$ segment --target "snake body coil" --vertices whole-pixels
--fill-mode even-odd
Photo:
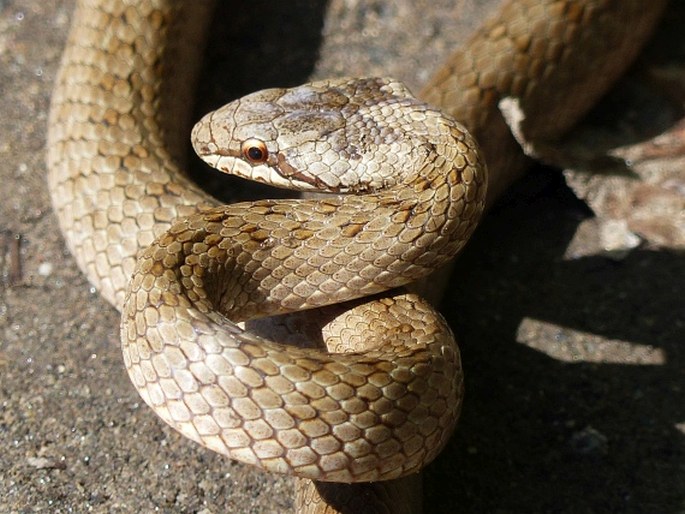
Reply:
[[[268,469],[318,480],[343,482],[385,480],[417,472],[444,446],[459,413],[462,384],[458,353],[446,324],[414,295],[390,296],[362,303],[343,315],[348,320],[345,337],[379,341],[373,352],[338,354],[277,344],[242,331],[233,322],[338,303],[384,291],[424,276],[451,258],[471,235],[484,206],[485,172],[474,141],[459,124],[413,98],[402,85],[376,78],[319,82],[289,90],[266,90],[234,102],[202,119],[193,131],[194,145],[200,156],[221,170],[296,188],[367,193],[320,200],[267,200],[206,210],[179,222],[141,253],[123,311],[122,334],[125,363],[140,394],[164,420],[192,439],[230,457]]]
[[[195,148],[212,164],[252,178],[303,189],[326,188],[331,191],[365,193],[316,201],[266,201],[221,207],[182,176],[170,140],[171,122],[184,116],[167,114],[163,84],[142,72],[158,62],[171,63],[173,23],[189,23],[182,2],[142,8],[119,3],[83,2],[77,14],[51,110],[48,162],[54,203],[71,248],[89,277],[115,306],[122,306],[122,333],[125,361],[135,386],[160,416],[189,437],[217,451],[273,471],[288,472],[320,480],[351,481],[389,479],[417,471],[442,448],[459,414],[462,387],[457,348],[444,321],[414,295],[387,296],[357,305],[331,326],[332,347],[357,339],[378,344],[372,353],[341,355],[273,343],[241,331],[231,322],[336,303],[372,294],[415,280],[451,258],[471,234],[483,208],[485,175],[474,143],[461,126],[413,98],[401,84],[377,80],[338,81],[256,94],[230,105],[197,126]],[[247,164],[241,144],[257,138],[265,147],[267,159],[263,165]],[[100,46],[81,45],[97,35],[104,41]]]
[[[122,336],[125,360],[134,384],[162,418],[191,438],[220,453],[272,470],[322,480],[347,481],[388,479],[415,472],[433,458],[446,441],[460,408],[462,386],[458,355],[445,321],[414,295],[389,293],[366,300],[353,300],[415,280],[451,258],[471,235],[481,211],[518,175],[511,163],[520,162],[520,151],[498,109],[500,100],[513,97],[524,116],[520,128],[525,139],[552,138],[575,122],[625,67],[649,32],[666,2],[629,0],[557,0],[508,2],[431,81],[421,96],[448,111],[474,133],[486,152],[492,180],[486,200],[484,166],[472,139],[458,123],[411,97],[399,83],[375,79],[330,81],[292,90],[269,90],[235,102],[198,123],[195,148],[206,161],[224,171],[295,188],[362,193],[316,201],[265,201],[221,207],[182,175],[182,139],[199,59],[189,58],[203,42],[212,2],[81,0],[77,9],[52,100],[48,136],[48,178],[53,204],[68,245],[85,274],[107,300],[122,311]],[[344,307],[327,307],[321,312],[328,348],[374,348],[371,352],[340,355],[271,342],[236,325],[238,321],[349,301]]]

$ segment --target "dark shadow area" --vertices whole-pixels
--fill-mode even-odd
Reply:
[[[329,3],[325,1],[299,0],[282,3],[259,0],[248,4],[243,2],[233,1],[218,2],[205,58],[204,81],[199,90],[199,107],[202,112],[212,110],[233,99],[248,93],[270,87],[288,87],[307,81],[313,70],[319,55],[324,19]]]
[[[218,2],[210,32],[202,75],[196,96],[195,119],[199,119],[204,114],[248,93],[271,87],[289,87],[308,81],[319,55],[324,19],[329,2],[318,0],[300,0],[285,2],[270,2],[266,0],[259,0],[255,2],[224,1]],[[289,192],[227,176],[205,165],[195,157],[191,161],[191,173],[194,180],[219,199],[228,203],[256,197],[276,197],[295,196]],[[194,155],[189,145],[189,152]]]
[[[466,377],[467,394],[460,424],[448,448],[427,471],[424,484],[427,512],[680,512],[685,498],[685,435],[675,427],[685,419],[685,300],[682,295],[684,254],[674,251],[638,249],[619,261],[596,256],[567,261],[562,256],[580,221],[589,215],[587,207],[573,196],[558,174],[539,170],[526,177],[486,219],[461,258],[442,309],[459,338]],[[648,345],[664,355],[662,364],[579,362],[562,362],[516,341],[524,337],[520,326],[524,317],[569,328],[551,332],[549,346],[565,343],[586,344],[576,331],[636,345]]]

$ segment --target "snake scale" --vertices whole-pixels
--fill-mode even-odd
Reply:
[[[554,139],[578,120],[626,67],[649,33],[666,2],[562,0],[508,2],[436,74],[416,100],[399,82],[388,79],[339,79],[252,94],[206,116],[194,127],[194,146],[200,157],[223,171],[302,190],[323,189],[339,194],[320,200],[267,200],[221,207],[183,175],[183,130],[189,122],[188,97],[192,94],[199,60],[193,54],[202,46],[212,7],[211,2],[83,0],[78,4],[51,104],[48,139],[48,180],[54,206],[65,238],[79,265],[104,298],[122,312],[122,347],[131,379],[147,403],[171,426],[212,450],[271,471],[292,473],[319,481],[346,482],[387,480],[415,473],[434,458],[447,440],[461,409],[462,381],[458,352],[446,322],[415,294],[382,292],[423,277],[455,255],[473,232],[481,213],[519,173],[522,155],[499,108],[500,99],[514,98],[523,115],[519,131],[528,141]],[[343,306],[325,307],[320,313],[329,350],[284,345],[242,328],[236,322],[351,301]],[[478,142],[488,163],[489,179],[472,135]]]

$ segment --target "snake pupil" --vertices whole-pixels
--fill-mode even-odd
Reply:
[[[257,161],[261,160],[263,156],[262,150],[256,147],[252,147],[248,150],[248,154],[251,159]]]

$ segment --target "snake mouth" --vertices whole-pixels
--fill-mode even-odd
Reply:
[[[334,187],[334,183],[325,181],[313,174],[304,172],[289,162],[284,152],[275,151],[264,143],[267,155],[263,162],[247,162],[242,148],[243,143],[232,139],[227,145],[220,145],[215,141],[218,124],[214,112],[205,116],[193,126],[192,135],[193,147],[197,155],[209,166],[227,174],[283,189],[301,191],[313,191],[327,193],[339,193],[344,191]],[[232,131],[225,130],[224,137]]]

